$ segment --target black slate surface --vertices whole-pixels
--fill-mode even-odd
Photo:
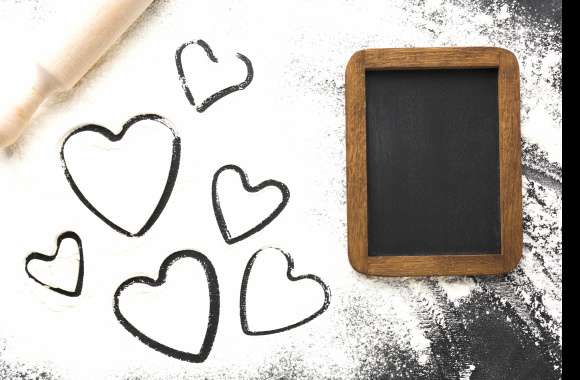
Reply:
[[[366,96],[369,256],[480,253],[500,253],[498,116],[497,69],[448,70],[370,71],[366,73]]]

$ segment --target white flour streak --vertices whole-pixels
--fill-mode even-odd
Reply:
[[[474,282],[471,278],[443,278],[438,280],[438,285],[443,288],[446,293],[447,297],[452,303],[457,304],[464,298],[469,296],[471,292],[476,286]]]

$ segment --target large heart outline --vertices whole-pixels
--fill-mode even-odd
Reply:
[[[318,276],[311,274],[293,276],[292,272],[294,268],[294,262],[290,254],[278,248],[272,247],[267,247],[282,253],[286,259],[287,263],[287,270],[286,275],[289,280],[293,282],[308,279],[316,282],[322,287],[325,297],[322,307],[314,313],[302,320],[293,324],[275,329],[267,330],[254,331],[250,329],[248,324],[246,303],[247,289],[250,273],[257,256],[267,248],[261,249],[254,253],[248,262],[244,271],[240,293],[240,318],[242,330],[246,335],[255,336],[275,334],[290,330],[303,325],[311,321],[326,311],[330,304],[331,293],[330,289]]]
[[[182,250],[169,255],[162,263],[159,270],[158,278],[154,279],[144,276],[139,276],[131,278],[123,282],[117,289],[114,295],[113,309],[116,317],[119,322],[123,327],[144,344],[161,353],[179,360],[195,363],[200,363],[206,360],[209,355],[215,339],[219,322],[220,302],[219,286],[216,272],[210,260],[204,254],[191,250]],[[158,287],[165,283],[168,269],[177,261],[184,258],[191,258],[198,261],[202,266],[206,275],[208,286],[210,301],[210,305],[208,317],[208,326],[199,353],[194,353],[178,350],[161,343],[151,338],[143,333],[124,317],[119,308],[119,297],[124,290],[134,284],[144,284],[153,287]]]
[[[60,156],[64,169],[65,176],[73,191],[81,201],[89,210],[110,227],[120,233],[129,237],[139,237],[146,233],[155,223],[163,211],[170,197],[174,187],[179,169],[181,150],[181,142],[175,131],[168,120],[156,114],[143,114],[132,117],[124,124],[120,132],[116,134],[106,128],[99,125],[93,124],[86,125],[71,132],[64,140],[61,147]],[[75,135],[84,132],[92,132],[97,133],[103,136],[111,142],[117,142],[121,140],[132,125],[144,120],[151,120],[156,121],[168,128],[173,136],[171,161],[168,175],[164,189],[160,198],[155,208],[150,216],[143,226],[135,233],[130,232],[113,222],[104,215],[94,206],[90,202],[84,195],[74,180],[68,168],[64,153],[65,146],[69,139]]]
[[[237,84],[229,86],[213,94],[201,102],[200,106],[196,106],[194,97],[187,83],[187,80],[184,71],[182,61],[182,55],[185,48],[191,45],[198,45],[203,49],[210,60],[215,63],[218,63],[218,61],[209,45],[204,41],[200,39],[198,40],[190,41],[182,44],[176,51],[175,58],[177,70],[181,86],[189,103],[200,113],[204,112],[209,107],[218,100],[234,92],[239,91],[244,89],[252,82],[254,73],[251,61],[247,57],[240,53],[236,53],[236,57],[242,61],[246,66],[247,74],[245,80]]]
[[[270,179],[262,182],[255,186],[251,186],[247,174],[239,167],[232,164],[228,164],[218,169],[214,175],[212,182],[212,202],[217,223],[222,236],[226,243],[231,245],[244,239],[260,231],[275,219],[282,211],[288,203],[290,195],[288,187],[281,182]],[[220,174],[227,170],[234,170],[240,177],[244,189],[248,192],[255,193],[267,187],[275,187],[282,193],[282,199],[280,203],[273,212],[255,226],[243,233],[237,236],[232,238],[227,226],[221,207],[217,190],[217,182]]]
[[[36,252],[34,252],[27,256],[25,260],[25,271],[31,279],[57,293],[70,297],[77,297],[81,295],[84,277],[84,258],[81,238],[74,232],[68,231],[61,234],[57,239],[57,246],[54,255],[46,255]],[[79,254],[79,266],[77,274],[77,282],[73,291],[68,290],[47,284],[37,278],[29,271],[28,266],[31,261],[36,260],[47,262],[51,262],[56,259],[60,251],[61,244],[66,239],[73,239],[77,245]]]

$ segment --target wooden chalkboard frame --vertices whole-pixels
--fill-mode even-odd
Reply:
[[[345,84],[347,176],[347,209],[348,253],[350,263],[355,270],[363,274],[383,276],[479,275],[501,274],[511,271],[519,263],[522,253],[523,236],[522,221],[521,146],[520,133],[520,98],[519,67],[516,57],[508,50],[492,47],[454,47],[450,48],[409,48],[367,49],[356,52],[347,63]],[[366,71],[381,70],[478,69],[476,68],[498,68],[498,80],[500,219],[501,248],[498,254],[478,254],[415,256],[368,256],[368,226],[365,75]]]

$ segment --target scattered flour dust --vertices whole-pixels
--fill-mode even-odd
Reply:
[[[462,299],[469,296],[476,285],[472,279],[468,278],[442,278],[438,280],[438,284],[445,292],[449,301],[455,304],[460,303]]]
[[[76,87],[47,101],[18,145],[0,155],[0,199],[11,200],[1,206],[0,220],[0,377],[87,379],[120,378],[372,378],[383,372],[395,378],[433,378],[444,364],[459,378],[469,378],[477,363],[448,349],[445,363],[440,365],[441,333],[458,324],[456,311],[468,306],[474,294],[496,293],[500,300],[514,305],[515,313],[542,339],[561,338],[561,199],[556,185],[539,185],[534,176],[524,182],[527,221],[525,258],[516,272],[506,278],[480,280],[469,278],[427,279],[374,279],[355,273],[348,264],[346,246],[345,144],[344,131],[344,68],[354,51],[369,47],[471,46],[501,46],[515,52],[521,66],[522,136],[540,152],[523,157],[534,165],[531,174],[554,178],[551,167],[561,165],[561,46],[558,26],[532,22],[507,1],[494,1],[484,10],[474,2],[447,0],[411,1],[254,2],[158,1],[146,13]],[[78,126],[94,122],[117,132],[128,119],[140,113],[156,113],[170,120],[183,141],[179,175],[171,199],[158,221],[144,237],[131,239],[116,233],[91,214],[76,198],[65,179],[58,153],[64,136]],[[217,336],[208,359],[202,364],[183,363],[147,348],[122,328],[113,315],[112,297],[118,285],[130,277],[144,275],[156,278],[160,263],[174,251],[191,248],[206,254],[217,270],[222,305]],[[296,274],[312,273],[322,278],[332,291],[330,309],[308,324],[280,334],[254,337],[242,334],[239,318],[239,293],[243,270],[252,253],[265,246],[277,246],[293,255]],[[230,163],[244,168],[254,182],[273,178],[287,184],[292,194],[288,206],[268,227],[246,240],[230,246],[223,241],[216,224],[211,203],[211,179],[217,168]],[[200,115],[189,105],[180,87],[174,61],[175,48],[195,38],[206,41],[219,59],[240,52],[251,59],[256,75],[248,88],[221,99]],[[24,258],[31,252],[53,253],[57,236],[67,230],[76,231],[84,242],[86,271],[83,293],[78,299],[66,300],[29,280],[24,271]],[[10,44],[20,51],[9,58],[30,53],[43,40],[41,31],[55,12],[67,12],[67,1],[0,1],[0,43],[19,35],[31,45]],[[172,316],[157,311],[147,323],[166,323]],[[188,334],[187,325],[169,325],[172,334]],[[161,154],[144,144],[140,153]],[[455,356],[466,361],[454,364]]]
[[[475,369],[476,367],[473,365],[469,365],[465,370],[460,373],[460,380],[467,380],[471,379],[471,375]]]

